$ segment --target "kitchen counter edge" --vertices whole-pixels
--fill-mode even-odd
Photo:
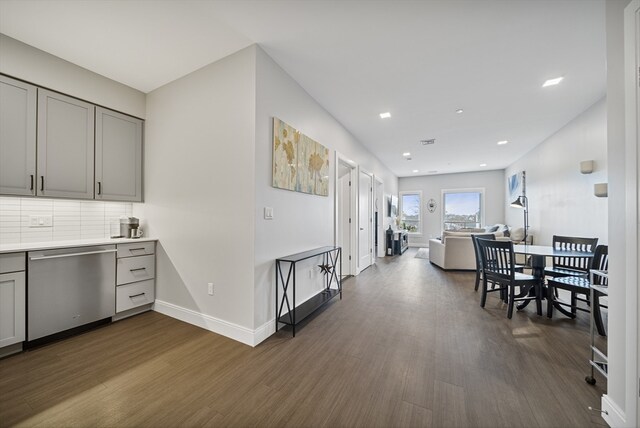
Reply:
[[[55,241],[28,243],[19,243],[3,245],[0,245],[0,254],[35,251],[87,246],[125,244],[140,242],[147,242],[158,241],[158,238],[146,237],[133,239],[127,238],[110,238],[88,239],[84,239],[60,241]]]

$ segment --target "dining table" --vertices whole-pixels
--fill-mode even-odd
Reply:
[[[546,287],[544,287],[544,274],[547,257],[583,258],[593,259],[595,253],[590,251],[578,251],[559,249],[552,246],[521,244],[517,244],[512,247],[515,254],[520,254],[531,257],[531,267],[533,276],[540,279],[543,286],[539,288],[543,291],[541,298],[546,298]],[[528,305],[529,301],[526,301],[517,307],[518,310],[522,310]],[[531,288],[530,293],[535,293],[535,289]]]

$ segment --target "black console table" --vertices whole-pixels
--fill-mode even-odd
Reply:
[[[276,259],[276,333],[278,329],[278,322],[292,326],[294,338],[296,325],[339,294],[342,300],[342,287],[341,282],[342,270],[341,247],[331,246],[326,246]],[[325,287],[318,293],[297,307],[296,306],[296,263],[316,256],[322,256],[323,261],[320,267],[325,273]],[[292,291],[292,302],[290,302],[287,292],[290,286]],[[288,263],[286,282],[283,275],[283,265],[285,269]],[[278,299],[280,285],[283,289],[282,299]],[[335,281],[338,288],[330,288]],[[282,314],[285,304],[287,312]],[[339,263],[339,274],[338,270],[338,261]]]

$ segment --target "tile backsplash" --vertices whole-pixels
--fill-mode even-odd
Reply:
[[[112,222],[118,222],[121,215],[132,216],[132,203],[122,202],[85,201],[35,198],[10,197],[0,196],[0,245],[6,244],[100,238],[109,237]],[[52,227],[30,227],[30,216],[52,216]]]

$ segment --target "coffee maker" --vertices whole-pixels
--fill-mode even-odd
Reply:
[[[130,217],[124,216],[120,218],[120,237],[125,238],[136,238],[140,237],[139,230],[139,219],[135,217]]]

